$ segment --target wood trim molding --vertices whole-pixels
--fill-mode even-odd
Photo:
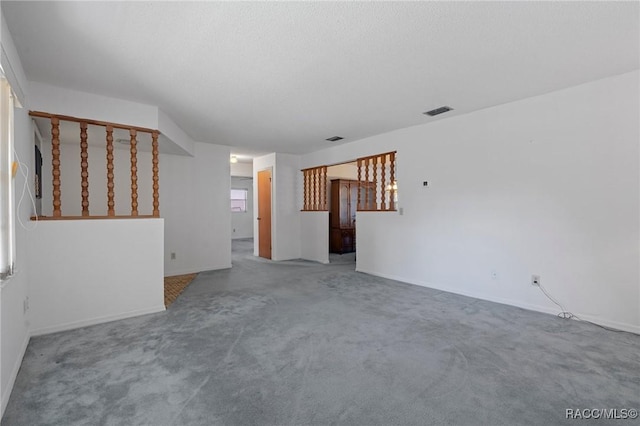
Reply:
[[[31,221],[52,221],[61,220],[65,221],[70,220],[93,220],[116,219],[157,219],[159,218],[152,215],[144,215],[132,216],[128,215],[106,216],[100,215],[102,216],[36,216],[31,216]]]
[[[115,128],[127,130],[133,129],[139,132],[150,133],[156,132],[162,134],[159,130],[123,124],[90,119],[76,117],[64,115],[53,114],[40,111],[30,111],[29,114],[32,117],[45,118],[50,119],[55,117],[56,118],[63,121],[68,121],[81,123],[83,122],[92,125],[96,125],[105,127],[108,126]]]

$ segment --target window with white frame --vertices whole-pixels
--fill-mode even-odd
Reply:
[[[0,281],[4,281],[10,278],[14,271],[14,255],[15,251],[14,230],[13,187],[13,178],[14,174],[13,167],[13,117],[14,103],[10,85],[4,74],[0,72],[0,189]]]
[[[248,189],[231,189],[230,195],[231,201],[231,212],[247,212],[247,205]]]

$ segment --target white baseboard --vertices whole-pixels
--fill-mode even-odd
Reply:
[[[615,329],[629,332],[640,335],[640,326],[636,326],[629,324],[611,320],[601,318],[590,315],[583,314],[577,313],[578,317],[583,320],[584,320],[600,325]]]
[[[162,305],[149,308],[100,317],[78,321],[65,323],[31,330],[31,336],[38,336],[57,332],[70,330],[103,323],[134,317],[154,313],[161,312],[166,309],[164,305]]]
[[[328,264],[331,262],[330,261],[327,255],[321,258],[320,257],[316,257],[309,255],[301,254],[301,258],[302,260],[306,260],[323,264]]]
[[[20,353],[16,360],[12,369],[10,377],[6,387],[3,392],[2,397],[0,415],[0,420],[4,413],[10,398],[12,390],[24,357],[30,339],[30,335],[31,334],[27,333],[23,341],[20,349]]]
[[[231,263],[227,265],[220,265],[204,267],[199,267],[180,269],[174,269],[165,271],[164,274],[165,277],[189,274],[215,270],[228,269],[232,267]]]
[[[411,280],[406,278],[363,269],[357,267],[355,271],[367,274],[415,285],[461,295],[487,301],[513,306],[532,311],[555,315],[559,314],[557,309],[532,304],[524,303],[514,300],[496,297],[488,297],[483,294],[454,290],[441,284]],[[608,327],[633,333],[640,334],[640,326],[615,321],[574,312],[574,314],[584,320]]]

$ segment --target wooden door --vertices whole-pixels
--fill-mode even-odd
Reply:
[[[258,171],[258,229],[259,256],[264,258],[271,259],[272,254],[271,253],[271,171],[269,170]]]

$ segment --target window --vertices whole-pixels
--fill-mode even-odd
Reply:
[[[248,189],[231,189],[231,212],[247,212],[247,203]]]
[[[15,246],[14,237],[13,184],[13,121],[13,98],[10,85],[4,75],[0,73],[0,192],[0,281],[6,280],[13,275]]]

